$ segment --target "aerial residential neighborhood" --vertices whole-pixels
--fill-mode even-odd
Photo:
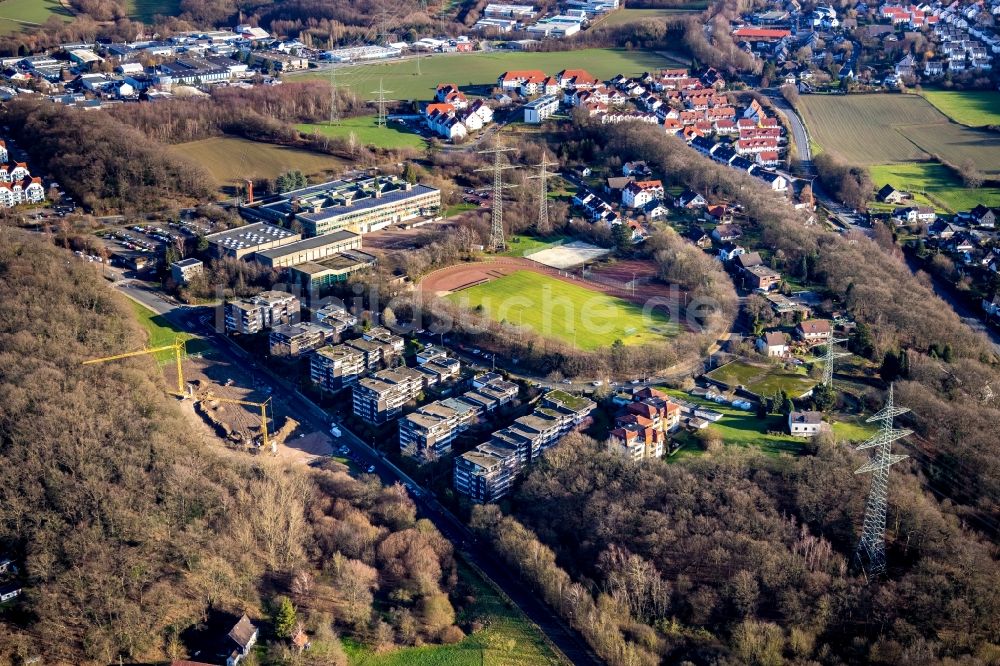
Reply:
[[[554,666],[937,664],[987,665],[997,662],[1000,374],[1000,0],[911,3],[760,1],[547,0],[532,3],[302,0],[0,0],[0,643],[0,665],[287,666],[497,665]]]

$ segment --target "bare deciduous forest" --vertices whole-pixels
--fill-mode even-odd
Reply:
[[[214,610],[248,614],[261,622],[276,595],[290,596],[310,630],[335,647],[306,658],[305,664],[345,664],[334,630],[376,648],[460,638],[449,595],[456,587],[456,571],[450,544],[426,521],[416,519],[415,507],[401,486],[383,488],[375,477],[352,478],[340,465],[306,472],[255,458],[233,457],[207,447],[163,389],[162,371],[148,358],[84,367],[81,360],[136,347],[143,336],[124,302],[103,283],[91,267],[24,231],[0,230],[0,403],[0,550],[25,563],[25,592],[16,609],[0,613],[0,665],[40,656],[45,663],[106,664],[119,661],[158,661],[186,654],[179,636]]]

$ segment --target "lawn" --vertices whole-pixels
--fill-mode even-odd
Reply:
[[[620,49],[586,49],[574,51],[546,52],[495,51],[469,54],[445,54],[420,58],[418,75],[418,60],[345,66],[337,69],[337,84],[352,89],[360,99],[374,99],[372,91],[377,89],[381,80],[387,90],[391,90],[390,98],[400,100],[431,100],[439,83],[452,82],[466,88],[479,86],[479,92],[484,93],[495,84],[498,76],[507,70],[524,69],[540,69],[552,74],[566,68],[583,68],[598,77],[609,78],[619,73],[636,74],[660,67],[672,66],[672,62],[652,52]],[[304,72],[286,78],[309,78],[329,80],[329,72]]]
[[[72,13],[61,6],[59,0],[0,0],[0,34],[8,34],[19,31],[24,28],[44,24],[50,17],[55,16],[63,20],[68,21],[72,19]]]
[[[478,620],[484,627],[455,645],[433,645],[401,649],[386,653],[376,654],[354,642],[344,642],[352,666],[556,666],[564,663],[545,641],[538,628],[517,609],[505,600],[474,571],[460,562],[459,573],[461,580],[471,588],[476,601],[460,613],[459,622]]]
[[[177,16],[180,12],[180,0],[128,0],[128,9],[130,18],[148,23],[152,22],[156,15],[169,16]]]
[[[975,189],[964,187],[959,179],[947,168],[935,162],[921,162],[880,165],[871,166],[869,170],[877,190],[886,184],[914,194],[915,204],[934,206],[939,212],[954,212],[968,210],[981,203],[987,206],[1000,206],[1000,188],[986,187]]]
[[[508,248],[503,254],[505,256],[518,257],[525,256],[525,254],[534,252],[553,247],[565,240],[566,236],[559,236],[546,239],[542,239],[531,236],[521,235],[513,235],[507,240]]]
[[[866,423],[862,421],[853,421],[849,422],[835,422],[833,425],[833,431],[838,441],[844,441],[854,443],[862,442],[866,440],[877,432],[877,427],[872,424]]]
[[[619,339],[626,344],[639,344],[663,340],[664,336],[676,334],[678,327],[658,311],[645,316],[642,308],[627,301],[528,270],[521,270],[506,276],[450,294],[447,298],[457,304],[474,309],[495,320],[528,327],[544,336],[555,338],[587,350],[609,346]]]
[[[938,91],[924,90],[921,94],[932,104],[943,113],[956,122],[973,127],[980,127],[990,125],[1000,125],[1000,92],[994,91]]]
[[[157,314],[141,304],[130,299],[129,301],[137,321],[147,333],[147,341],[137,341],[133,349],[122,351],[135,351],[146,347],[151,348],[169,345],[173,343],[178,336],[187,341],[186,350],[188,354],[202,353],[211,347],[203,338],[196,338],[191,334],[176,328],[161,315]],[[159,363],[172,362],[174,358],[172,351],[166,351],[155,354]]]
[[[733,388],[741,385],[760,396],[771,397],[784,390],[793,398],[797,398],[809,392],[818,383],[803,371],[790,371],[767,365],[759,365],[737,360],[720,367],[706,374],[707,378],[724,383]]]
[[[417,134],[408,130],[398,122],[389,122],[386,126],[378,127],[374,116],[363,116],[345,119],[333,125],[327,123],[298,125],[297,129],[304,133],[316,133],[331,137],[339,137],[348,138],[352,133],[359,143],[389,149],[405,148],[420,149],[424,148],[425,142],[424,138]]]
[[[238,180],[257,178],[273,178],[286,171],[297,169],[308,175],[341,171],[346,162],[332,156],[299,149],[258,142],[236,137],[215,137],[208,139],[171,146],[171,150],[204,166],[220,184],[230,184]]]
[[[881,164],[929,161],[936,155],[956,165],[970,160],[983,172],[992,175],[1000,173],[1000,134],[970,128],[954,123],[924,98],[916,95],[882,94],[863,95],[802,95],[801,108],[812,138],[821,149],[849,163],[867,166]]]
[[[727,445],[746,447],[756,447],[769,454],[787,453],[800,454],[806,439],[793,437],[787,434],[787,420],[784,416],[773,414],[764,419],[759,419],[754,411],[740,410],[728,405],[722,405],[690,395],[678,390],[657,387],[661,390],[675,397],[703,406],[724,415],[719,421],[710,424],[706,429],[710,432],[717,434]],[[698,445],[695,441],[686,441],[685,446],[696,452]]]
[[[627,8],[614,11],[596,24],[600,26],[618,26],[653,19],[688,14],[703,11],[707,3],[695,2],[680,8],[640,9],[633,9]]]

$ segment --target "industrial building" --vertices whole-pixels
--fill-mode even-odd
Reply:
[[[269,249],[256,252],[253,258],[259,263],[274,268],[282,268],[295,266],[308,262],[320,261],[348,250],[360,249],[362,245],[361,235],[342,230],[297,241]]]
[[[346,281],[351,274],[374,266],[377,262],[376,257],[359,250],[343,251],[319,261],[310,261],[292,266],[289,270],[289,281],[300,286],[303,293],[307,294],[311,298],[320,298],[326,295],[332,286],[338,283]]]
[[[408,182],[392,176],[374,176],[347,181],[339,180],[310,186],[282,194],[276,200],[244,207],[241,212],[247,217],[290,227],[293,221],[299,222],[309,237],[345,230],[360,234],[368,233],[396,223],[423,216],[437,215],[441,206],[441,195],[438,189]]]
[[[229,257],[239,259],[247,258],[255,253],[290,244],[300,240],[302,236],[287,229],[268,223],[260,222],[210,234],[204,237],[210,246],[212,255],[217,258]]]
[[[236,333],[249,335],[259,333],[276,325],[296,323],[300,322],[300,303],[296,297],[286,292],[278,291],[265,291],[252,297],[225,302],[225,328],[227,333]]]

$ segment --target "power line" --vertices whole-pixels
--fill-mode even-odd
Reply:
[[[527,178],[539,180],[539,215],[536,228],[542,230],[547,233],[549,229],[548,203],[548,177],[560,174],[548,171],[548,166],[558,166],[558,162],[549,162],[547,156],[544,152],[540,163],[532,166],[539,167],[539,174]]]
[[[871,459],[864,465],[855,471],[855,474],[873,472],[871,485],[865,511],[862,534],[855,553],[855,558],[862,567],[869,579],[885,572],[886,567],[885,540],[889,470],[893,464],[903,461],[908,456],[891,453],[891,443],[913,433],[910,429],[894,429],[893,422],[895,417],[911,411],[907,408],[894,406],[894,387],[890,385],[887,401],[882,410],[867,419],[867,422],[881,422],[880,432],[858,446],[856,450],[874,449]]]
[[[383,128],[386,124],[387,113],[386,115],[386,104],[390,102],[394,102],[397,100],[387,99],[385,95],[394,91],[384,89],[383,81],[380,77],[379,84],[379,88],[375,91],[371,91],[372,94],[378,94],[377,98],[369,101],[377,104],[378,115],[377,116],[376,125]]]
[[[492,252],[502,251],[506,249],[506,243],[503,228],[502,218],[503,214],[502,199],[504,189],[513,186],[503,184],[503,172],[517,167],[505,163],[503,156],[504,153],[516,151],[514,148],[504,148],[501,142],[499,132],[494,135],[494,148],[477,151],[479,154],[494,155],[492,166],[476,170],[479,172],[493,172],[492,220],[488,248]]]
[[[834,345],[848,341],[845,339],[836,339],[831,336],[826,343],[826,351],[824,359],[823,374],[823,385],[830,388],[832,385],[834,370],[834,363],[835,359],[850,356],[849,352],[834,351]]]

